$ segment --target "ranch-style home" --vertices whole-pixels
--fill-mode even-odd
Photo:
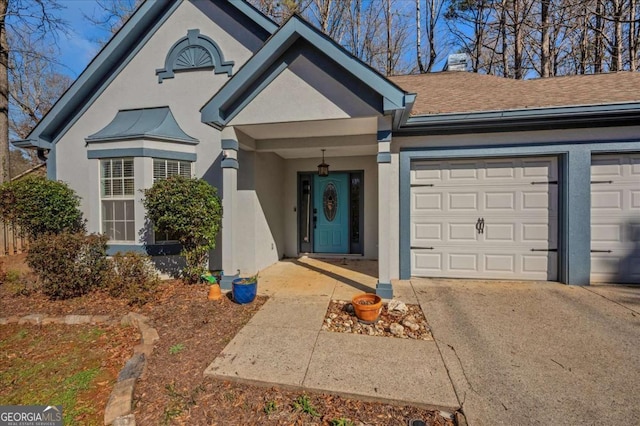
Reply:
[[[210,260],[210,269],[223,269],[223,288],[238,274],[253,274],[285,257],[334,255],[379,260],[377,294],[391,298],[394,281],[412,276],[517,280],[548,280],[583,286],[595,282],[640,283],[640,74],[630,72],[519,81],[461,71],[384,78],[296,15],[280,27],[242,0],[160,0],[146,1],[95,58],[27,138],[14,145],[38,150],[47,160],[48,178],[65,181],[79,194],[90,231],[108,234],[110,251],[143,250],[159,258],[175,255],[180,248],[164,234],[154,233],[145,222],[141,189],[150,187],[154,180],[176,174],[201,177],[220,190],[224,212],[220,241]]]

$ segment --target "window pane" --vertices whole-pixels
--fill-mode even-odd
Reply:
[[[119,196],[124,195],[123,180],[121,179],[114,179],[112,183],[113,187],[112,188],[112,192],[113,196]]]
[[[107,197],[111,197],[112,195],[112,189],[111,180],[103,180],[102,185],[102,196]]]
[[[134,175],[134,163],[132,158],[128,158],[123,160],[123,169],[124,167],[123,176],[126,177],[133,177]]]
[[[163,179],[166,178],[166,164],[165,160],[154,159],[153,171],[153,175],[154,181],[159,179]]]
[[[126,222],[126,240],[129,241],[135,241],[135,223],[131,221],[127,221],[129,222]]]
[[[103,160],[101,161],[102,167],[102,177],[105,178],[110,178],[111,176],[111,160]]]
[[[113,207],[112,202],[108,201],[103,201],[102,204],[102,216],[103,220],[113,220]]]
[[[113,222],[107,222],[103,223],[103,229],[104,233],[110,240],[114,240],[115,238]]]
[[[127,220],[133,221],[134,219],[134,201],[126,201],[124,202],[125,206],[125,216]]]
[[[173,176],[178,174],[179,173],[178,166],[178,162],[176,161],[167,161],[167,177]]]
[[[191,164],[190,162],[186,162],[182,161],[184,162],[180,162],[180,175],[186,178],[190,178],[191,176]]]
[[[114,219],[117,221],[124,221],[125,219],[125,202],[121,201],[115,201],[113,202],[114,206],[115,215]]]
[[[126,239],[125,230],[125,222],[115,222],[114,226],[115,228],[115,235],[114,239],[117,240],[121,240],[121,241]]]
[[[123,173],[122,166],[122,160],[118,159],[119,160],[113,160],[112,167],[113,167],[112,171],[112,175],[114,178],[118,178],[122,177]]]
[[[130,178],[126,178],[128,179],[124,179],[124,195],[134,195],[134,179]]]

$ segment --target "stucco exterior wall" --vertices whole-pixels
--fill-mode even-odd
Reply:
[[[376,156],[354,156],[352,157],[330,157],[325,160],[330,166],[330,172],[349,171],[364,171],[364,259],[378,259],[378,237],[377,233],[378,221],[378,173]],[[284,255],[288,257],[294,257],[298,255],[297,201],[297,191],[298,173],[303,172],[317,173],[318,159],[291,159],[286,161],[284,184],[283,188],[284,196],[283,216],[284,220],[285,242]]]
[[[198,159],[194,166],[194,176],[205,178],[216,187],[221,187],[220,156],[220,133],[201,122],[199,110],[214,93],[230,78],[225,74],[216,74],[211,70],[199,70],[176,73],[175,77],[159,83],[155,70],[164,67],[165,57],[174,43],[186,35],[188,29],[196,29],[216,42],[220,48],[226,61],[235,61],[233,72],[237,71],[251,55],[251,51],[226,32],[209,17],[189,1],[184,1],[174,12],[131,61],[57,143],[55,157],[56,178],[69,183],[82,199],[81,208],[88,221],[89,232],[100,232],[100,216],[99,187],[96,183],[99,161],[87,159],[87,150],[84,139],[107,125],[119,110],[163,106],[169,106],[179,125],[187,133],[201,142],[195,147]],[[152,172],[151,168],[140,169],[142,162],[135,161],[136,185],[143,181],[148,182]],[[138,203],[136,207],[136,228],[143,228],[142,206]],[[152,142],[161,148],[173,150],[181,150],[173,144]],[[127,142],[116,142],[113,147],[124,147]],[[106,142],[99,147],[106,149],[113,148]]]

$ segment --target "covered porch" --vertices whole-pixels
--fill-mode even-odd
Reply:
[[[238,275],[252,275],[283,259],[305,256],[355,260],[385,260],[375,263],[375,282],[371,289],[386,298],[392,298],[388,260],[388,244],[379,245],[381,232],[390,232],[388,220],[381,223],[380,218],[389,208],[389,202],[380,202],[381,196],[387,196],[392,178],[386,156],[379,156],[381,147],[386,151],[390,133],[390,123],[383,117],[366,117],[300,121],[283,123],[250,123],[224,127],[222,133],[223,167],[223,183],[221,194],[223,200],[222,249],[223,288],[230,288],[231,281]],[[330,171],[326,177],[319,174],[318,166],[324,161]]]

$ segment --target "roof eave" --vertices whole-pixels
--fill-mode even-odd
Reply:
[[[403,134],[431,134],[485,132],[498,132],[520,130],[532,130],[579,127],[593,127],[618,124],[623,125],[637,124],[640,117],[640,103],[630,103],[543,108],[517,110],[440,114],[416,116],[408,118],[397,131]]]

